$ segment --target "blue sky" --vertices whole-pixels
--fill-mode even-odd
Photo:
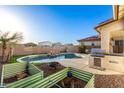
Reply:
[[[96,5],[85,5],[77,6],[79,5],[71,6],[72,5],[64,6],[51,6],[39,5],[31,6],[27,5],[29,6],[4,6],[0,7],[0,9],[5,10],[3,11],[8,11],[13,14],[17,16],[16,17],[22,21],[27,29],[26,32],[26,37],[29,39],[25,39],[25,42],[33,42],[48,41],[57,42],[68,43],[72,43],[77,44],[77,40],[83,38],[93,35],[99,34],[95,31],[94,27],[98,25],[99,23],[104,21],[112,17],[112,6],[104,5],[94,6]]]

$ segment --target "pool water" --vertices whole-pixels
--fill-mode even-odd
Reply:
[[[31,62],[29,61],[34,62],[39,62],[37,61],[44,62],[49,62],[58,61],[66,59],[80,58],[82,58],[82,57],[73,53],[68,53],[66,54],[53,55],[49,56],[50,55],[44,56],[39,55],[37,56],[32,57],[28,56],[30,57],[25,57],[20,60],[25,61]]]

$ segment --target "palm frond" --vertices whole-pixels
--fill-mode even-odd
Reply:
[[[11,37],[7,38],[7,41],[13,42],[17,43],[15,42],[20,42],[23,38],[23,37],[22,33],[15,32],[17,33],[14,33]]]

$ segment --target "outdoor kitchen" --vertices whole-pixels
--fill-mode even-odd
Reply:
[[[92,50],[89,62],[89,66],[96,69],[103,70],[103,71],[107,69],[110,70],[121,72],[124,72],[124,6],[122,5],[116,5],[114,6],[113,7],[113,18],[112,18],[101,23],[95,28],[98,33],[100,34],[101,40],[101,49],[94,49]]]
[[[112,70],[120,72],[124,72],[124,56],[123,55],[119,55],[105,54],[104,53],[102,50],[99,50],[99,51],[91,53],[89,61],[89,67],[101,70],[102,71],[109,69],[107,70]]]

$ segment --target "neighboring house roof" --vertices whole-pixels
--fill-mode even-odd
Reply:
[[[44,42],[39,42],[39,44],[42,43],[53,43],[49,41],[42,41]]]
[[[100,41],[101,39],[99,35],[96,35],[92,36],[78,40],[78,42],[87,41]]]

